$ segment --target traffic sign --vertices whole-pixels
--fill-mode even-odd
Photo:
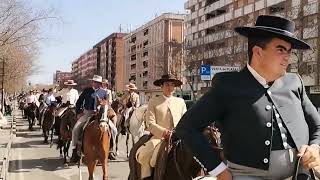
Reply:
[[[212,79],[213,77],[216,73],[223,72],[239,71],[240,71],[240,67],[238,66],[211,66],[211,75]]]
[[[211,80],[211,66],[209,65],[201,65],[200,70],[201,80]]]

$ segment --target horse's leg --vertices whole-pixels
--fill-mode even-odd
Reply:
[[[62,137],[58,136],[58,146],[60,150],[60,157],[63,157],[63,152],[62,154],[64,147],[64,143],[61,138]]]
[[[119,132],[116,136],[116,155],[118,152],[118,142],[120,133]]]
[[[69,150],[71,141],[69,140],[67,140],[65,148],[66,148],[65,151],[65,156],[66,158],[69,157]]]
[[[88,166],[87,164],[89,175],[89,180],[94,180],[94,172],[97,162],[98,161],[93,160],[89,161],[88,159]]]
[[[44,141],[44,143],[48,143],[48,138],[47,131],[43,129]]]
[[[108,164],[107,166],[108,161],[107,158],[103,160],[102,164],[103,176],[103,180],[108,180]]]
[[[132,143],[132,147],[135,143],[135,138],[131,133]]]
[[[126,148],[127,152],[126,153],[128,159],[129,157],[129,142],[128,144],[130,136],[130,135],[127,131],[126,138]]]
[[[53,143],[53,128],[51,128],[51,134],[50,147],[52,147]]]
[[[69,143],[70,144],[68,140],[66,141],[68,142],[63,143],[64,158],[64,163],[66,167],[67,164],[67,155],[69,147]]]
[[[31,124],[32,122],[31,117],[27,116],[28,121],[29,125],[29,129],[30,131],[32,127]]]

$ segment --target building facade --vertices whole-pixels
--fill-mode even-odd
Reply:
[[[103,40],[95,45],[93,48],[96,49],[97,55],[97,72],[104,78],[108,80],[109,84],[109,88],[113,90],[114,91],[123,91],[125,90],[122,82],[124,82],[124,73],[125,69],[124,54],[124,42],[123,37],[127,34],[125,33],[113,33],[107,37]]]
[[[237,34],[233,30],[235,26],[252,26],[259,15],[269,14],[286,17],[295,21],[296,25],[296,30],[295,34],[300,38],[311,44],[315,51],[295,52],[290,60],[289,72],[299,72],[303,79],[308,89],[319,85],[319,74],[320,68],[318,59],[320,44],[318,39],[319,35],[319,4],[318,0],[189,0],[184,4],[185,9],[190,11],[185,20],[187,25],[186,32],[185,49],[187,71],[186,75],[189,85],[184,86],[185,90],[190,91],[192,87],[198,96],[204,93],[206,87],[210,86],[210,81],[201,81],[200,77],[199,70],[201,64],[207,64],[215,66],[238,66],[243,67],[247,62],[247,40]]]
[[[81,89],[85,88],[87,85],[88,79],[92,78],[94,74],[97,74],[97,49],[90,49],[82,55],[79,58],[72,62],[72,71],[71,73],[73,78],[78,84],[78,88]]]
[[[153,84],[153,80],[160,78],[165,73],[170,73],[175,74],[178,78],[182,79],[181,69],[183,69],[182,60],[182,53],[184,29],[184,25],[183,21],[185,15],[179,14],[165,13],[133,31],[124,37],[124,52],[126,69],[124,75],[125,79],[122,87],[130,81],[134,81],[141,92],[151,91],[156,88]]]
[[[63,85],[64,82],[72,78],[72,73],[70,72],[65,72],[58,70],[57,70],[53,77],[54,77],[53,84]]]

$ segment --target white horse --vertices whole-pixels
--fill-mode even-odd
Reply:
[[[144,135],[145,131],[145,119],[147,107],[147,104],[145,104],[135,109],[132,113],[131,117],[127,120],[125,120],[125,134],[122,134],[126,136],[126,153],[128,158],[129,156],[129,138],[131,134],[132,145],[134,145],[137,140]],[[118,132],[118,134],[116,140],[116,151],[118,155],[118,138],[121,132]]]
[[[145,104],[135,109],[130,119],[129,124],[129,130],[131,134],[132,134],[134,138],[139,138],[143,136],[145,132],[145,127],[146,113],[148,105],[146,104]]]

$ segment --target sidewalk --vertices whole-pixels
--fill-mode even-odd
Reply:
[[[1,126],[0,133],[0,179],[5,179],[6,174],[6,168],[8,168],[8,159],[6,159],[8,155],[8,150],[9,145],[11,148],[11,143],[8,143],[13,139],[11,139],[11,127],[13,119],[13,117],[11,116],[6,116],[0,121]],[[7,162],[6,167],[4,165],[4,161],[6,161]],[[3,121],[4,118],[6,122]],[[12,132],[13,133],[15,134],[15,131]],[[3,169],[4,167],[5,169]]]

